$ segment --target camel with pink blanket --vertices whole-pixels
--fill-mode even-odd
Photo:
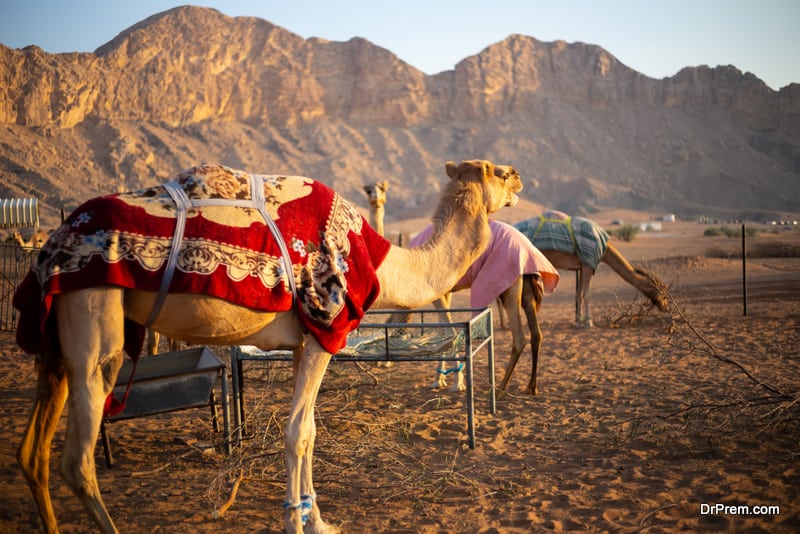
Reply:
[[[470,308],[484,308],[499,299],[508,317],[513,339],[511,356],[499,388],[501,393],[505,391],[518,360],[526,345],[522,321],[523,309],[528,322],[532,356],[532,373],[526,392],[533,395],[537,393],[537,376],[538,356],[542,339],[542,334],[537,315],[544,294],[554,292],[559,282],[559,273],[545,256],[520,232],[510,225],[493,219],[489,223],[492,236],[487,247],[448,294],[433,302],[437,308],[450,308],[452,292],[470,289]],[[433,388],[443,388],[447,386],[447,374],[454,373],[456,377],[453,389],[465,390],[463,374],[460,369],[445,369],[444,362],[439,362]],[[410,240],[410,248],[419,247],[431,238],[434,227],[428,226]]]

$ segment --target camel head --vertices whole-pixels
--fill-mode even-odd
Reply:
[[[367,195],[370,205],[374,207],[382,207],[386,202],[386,192],[388,188],[388,181],[384,181],[362,186]]]
[[[48,238],[48,234],[41,231],[36,231],[32,237],[30,241],[34,249],[41,249],[44,245]]]
[[[457,164],[451,161],[446,163],[446,172],[451,179],[459,181],[467,188],[472,184],[478,185],[483,193],[483,202],[488,215],[504,207],[513,207],[519,200],[517,194],[523,187],[519,173],[513,167],[506,165],[497,165],[485,160],[468,160]]]
[[[650,300],[653,305],[657,307],[660,311],[664,312],[669,309],[669,303],[668,292],[669,286],[661,281],[655,274],[645,270],[639,268],[635,269],[636,273],[646,278],[650,287],[645,291],[643,291]]]
[[[24,248],[41,249],[47,240],[49,235],[40,230],[36,230],[29,241],[25,241],[20,232],[16,231],[12,234],[13,239],[17,242],[20,247]]]

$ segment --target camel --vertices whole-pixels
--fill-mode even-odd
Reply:
[[[384,206],[387,200],[386,193],[388,189],[388,180],[366,185],[363,188],[368,198],[370,206],[370,223],[379,235],[384,236],[384,217],[385,211]]]
[[[531,241],[549,260],[558,269],[578,271],[578,286],[576,292],[576,325],[588,328],[594,327],[589,305],[589,291],[592,277],[598,263],[605,263],[624,280],[634,287],[644,295],[661,311],[666,311],[668,307],[667,286],[654,274],[643,269],[633,267],[612,243],[608,242],[608,234],[594,222],[578,217],[570,217],[561,212],[550,210],[539,216],[516,223],[515,227],[528,237]]]
[[[25,241],[20,232],[17,231],[13,232],[12,237],[19,246],[24,249],[32,249],[36,250],[41,249],[48,238],[48,234],[42,231],[37,229],[28,241]]]
[[[363,185],[363,189],[367,196],[370,206],[369,217],[369,222],[379,235],[385,236],[384,227],[385,204],[387,200],[386,192],[389,186],[388,181],[384,181]],[[392,366],[393,362],[389,361],[377,362],[378,367],[388,368]]]
[[[542,340],[542,333],[538,320],[538,314],[544,293],[552,293],[557,287],[559,274],[543,254],[538,251],[524,235],[510,225],[496,220],[490,220],[491,238],[485,250],[451,291],[435,301],[434,306],[440,309],[450,308],[453,292],[471,288],[470,306],[477,309],[486,307],[497,300],[508,318],[513,340],[510,360],[499,388],[501,393],[505,391],[513,371],[526,344],[522,320],[523,311],[528,324],[532,357],[532,374],[525,392],[533,395],[538,393],[536,376],[539,352]],[[447,388],[447,375],[453,372],[457,376],[452,389],[465,390],[463,372],[460,368],[446,369],[444,361],[440,361],[436,371],[437,375],[432,388]],[[421,246],[430,238],[433,228],[429,225],[413,238],[409,244],[411,248]],[[445,318],[449,323],[449,313]]]
[[[248,343],[264,350],[293,349],[293,397],[285,432],[287,482],[284,507],[284,526],[287,533],[340,531],[322,520],[313,483],[312,462],[316,433],[314,406],[332,351],[326,348],[330,340],[320,335],[318,325],[305,316],[308,287],[304,278],[319,266],[290,265],[285,245],[274,270],[258,273],[279,276],[274,287],[290,300],[286,311],[261,311],[206,294],[190,293],[164,293],[132,287],[100,285],[53,294],[51,313],[41,327],[35,310],[21,313],[16,340],[32,341],[23,334],[38,336],[40,351],[37,355],[38,382],[33,410],[17,455],[47,532],[58,532],[48,487],[50,447],[65,401],[70,400],[60,473],[103,533],[117,533],[117,529],[102,500],[95,472],[94,450],[106,399],[121,367],[130,324],[146,325],[152,318],[154,303],[162,305],[151,326],[165,335],[195,344],[230,345]],[[413,250],[395,246],[374,234],[354,207],[333,192],[334,200],[353,225],[346,235],[381,250],[376,265],[365,265],[374,252],[368,249],[352,275],[373,274],[369,288],[376,288],[363,303],[365,307],[411,309],[424,305],[450,290],[483,250],[490,239],[488,216],[503,206],[515,206],[522,183],[515,168],[480,160],[446,163],[448,180],[433,217],[434,235],[427,245]],[[286,222],[321,239],[313,249],[292,241],[292,248],[316,257],[333,241],[332,226],[317,226],[309,214]],[[248,179],[254,197],[259,198],[259,182],[272,200],[284,190],[268,189],[270,178],[215,166],[211,171]],[[161,206],[176,211],[177,201],[171,202],[164,192],[183,187],[176,180],[161,187]],[[310,179],[294,177],[301,195],[307,188],[317,192],[328,188]],[[67,221],[43,248],[58,251],[57,237],[69,232]],[[27,302],[25,281],[16,292],[14,302],[17,307]],[[355,319],[344,332],[332,332],[343,346],[346,334],[358,325]],[[34,271],[25,279],[41,292]],[[237,207],[221,207],[216,213],[228,214]],[[262,214],[275,207],[262,201]],[[264,215],[264,227],[272,227]],[[192,258],[204,255],[201,248]],[[212,241],[204,246],[211,253]],[[239,265],[227,264],[228,271]],[[247,217],[256,217],[249,208]]]

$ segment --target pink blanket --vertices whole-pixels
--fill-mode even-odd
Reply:
[[[457,284],[454,291],[471,288],[470,299],[470,307],[481,308],[488,306],[520,276],[524,274],[539,274],[545,291],[549,294],[556,290],[560,277],[558,272],[544,255],[520,232],[510,225],[499,221],[491,220],[490,225],[492,236],[486,249]],[[414,248],[420,246],[431,237],[433,226],[428,226],[417,235],[410,240],[409,247]]]

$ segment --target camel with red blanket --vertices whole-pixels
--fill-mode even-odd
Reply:
[[[290,533],[339,531],[322,520],[312,478],[312,461],[316,432],[313,407],[332,353],[340,349],[369,306],[412,309],[430,302],[451,289],[491,239],[487,216],[502,207],[516,204],[522,185],[518,173],[512,167],[479,160],[446,163],[448,181],[432,219],[436,231],[427,245],[413,250],[393,246],[370,229],[354,206],[316,180],[299,177],[253,175],[220,166],[203,166],[188,170],[162,186],[90,200],[75,211],[44,245],[37,264],[17,290],[13,303],[21,310],[16,340],[25,351],[37,354],[38,383],[33,411],[17,455],[36,502],[46,531],[58,532],[48,487],[51,442],[64,405],[69,400],[68,420],[59,471],[103,533],[118,532],[101,498],[95,471],[94,449],[103,414],[115,407],[109,396],[125,356],[141,352],[145,326],[190,343],[219,345],[250,344],[266,350],[293,349],[293,399],[285,431],[287,479],[284,509],[285,530]]]
[[[526,345],[522,316],[524,312],[530,334],[532,361],[532,373],[525,392],[533,395],[537,393],[537,377],[538,357],[542,339],[542,333],[537,316],[543,295],[555,291],[559,280],[558,272],[541,252],[521,233],[512,226],[500,221],[490,220],[491,238],[485,250],[471,266],[450,292],[436,300],[433,304],[438,308],[450,308],[452,293],[470,288],[470,307],[478,309],[483,308],[498,300],[507,316],[512,333],[512,349],[507,369],[499,387],[501,392],[505,391],[517,362]],[[455,372],[456,378],[452,388],[459,390],[465,390],[462,368],[446,369],[443,361],[438,364],[434,389],[447,387],[447,375]],[[428,226],[410,240],[411,248],[420,246],[430,239],[434,227]]]

